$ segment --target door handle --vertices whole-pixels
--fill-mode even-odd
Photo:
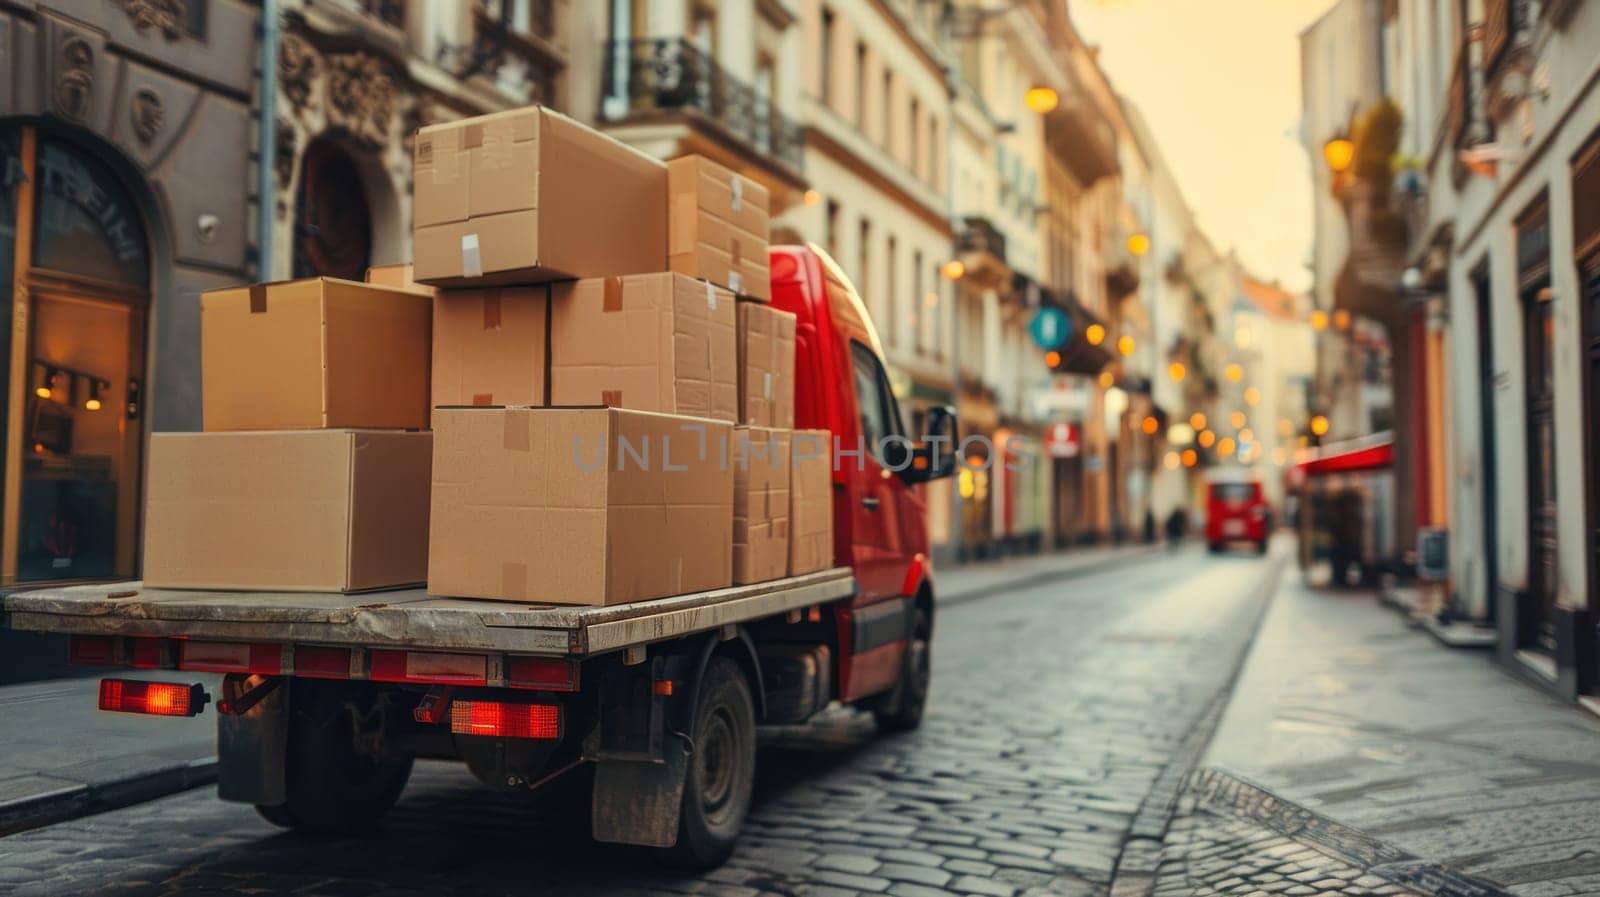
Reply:
[[[880,506],[880,499],[876,497],[864,497],[862,500],[862,504],[866,509],[873,510],[877,510]]]

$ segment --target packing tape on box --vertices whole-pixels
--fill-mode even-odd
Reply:
[[[496,330],[501,327],[502,317],[501,291],[495,287],[485,291],[483,295],[483,330]]]
[[[249,309],[252,314],[266,313],[267,307],[266,286],[262,284],[255,284],[248,287]]]
[[[734,211],[740,211],[742,204],[742,185],[743,179],[736,175],[732,178],[731,185],[732,192],[731,209]]]
[[[729,287],[733,292],[738,293],[742,292],[742,280],[740,272],[732,270],[729,274]]]
[[[773,386],[774,374],[771,372],[764,372],[763,397],[767,400],[771,401],[773,394]]]
[[[717,306],[716,287],[709,281],[705,281],[706,293],[706,302],[709,309],[716,310]]]
[[[462,143],[462,149],[468,149],[476,148],[482,145],[483,139],[483,125],[480,123],[473,123],[465,126],[463,130]]]
[[[526,409],[507,409],[504,415],[503,434],[503,448],[508,451],[526,452],[530,450],[530,440],[529,433],[530,415]]]
[[[469,233],[461,236],[462,277],[480,277],[483,273],[479,244],[479,239],[477,233]]]
[[[501,576],[501,593],[503,597],[521,598],[527,596],[527,577],[528,569],[526,563],[508,562],[502,563]]]
[[[493,393],[479,393],[472,396],[472,405],[481,407],[494,405],[493,397]]]
[[[603,301],[602,310],[607,313],[618,312],[622,310],[622,297],[623,289],[620,277],[612,276],[603,279]]]

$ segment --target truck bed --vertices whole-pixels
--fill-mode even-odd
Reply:
[[[356,594],[147,589],[139,582],[71,586],[12,593],[3,600],[5,625],[16,630],[90,635],[179,637],[231,641],[288,642],[325,645],[492,652],[555,656],[600,654],[753,620],[850,597],[856,589],[850,569],[842,567],[774,581],[604,607],[589,607],[436,597],[422,589]]]

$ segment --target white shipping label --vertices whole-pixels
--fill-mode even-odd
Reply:
[[[474,233],[462,235],[461,242],[462,272],[463,277],[478,277],[483,275],[478,235]]]
[[[740,272],[735,271],[729,273],[729,286],[732,291],[736,293],[742,292],[742,280]]]
[[[732,192],[731,209],[734,211],[740,211],[742,204],[742,178],[735,176],[731,181]]]
[[[708,281],[706,283],[706,301],[709,308],[714,311],[717,307],[716,287]]]

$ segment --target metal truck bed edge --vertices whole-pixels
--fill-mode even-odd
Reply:
[[[2,600],[7,627],[18,630],[89,635],[144,636],[462,651],[494,651],[542,655],[597,654],[713,629],[850,597],[856,590],[850,569],[841,567],[772,581],[618,605],[592,607],[436,597],[421,589],[356,594],[150,589],[137,582],[71,586],[10,593]]]

